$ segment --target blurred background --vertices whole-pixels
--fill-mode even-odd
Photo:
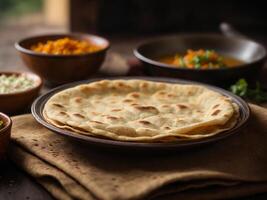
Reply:
[[[244,1],[239,0],[233,1],[212,1],[204,0],[200,1],[172,0],[157,1],[147,0],[74,0],[0,0],[0,67],[5,66],[10,66],[10,69],[21,69],[22,64],[17,55],[13,47],[14,42],[26,36],[37,34],[72,31],[79,32],[96,33],[106,37],[111,40],[112,44],[111,52],[117,52],[127,58],[132,57],[132,48],[145,39],[164,34],[168,35],[187,32],[220,32],[219,26],[221,22],[228,22],[236,29],[243,34],[264,44],[267,44],[265,37],[267,30],[267,14],[264,0]]]

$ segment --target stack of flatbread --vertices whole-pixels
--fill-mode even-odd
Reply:
[[[212,136],[221,132],[232,128],[237,122],[239,115],[238,107],[227,97],[203,86],[182,84],[174,84],[141,80],[105,80],[81,85],[61,91],[50,98],[45,105],[43,113],[46,121],[60,128],[70,130],[79,134],[124,141],[141,141],[145,142],[162,141],[170,141],[184,139],[198,139]]]

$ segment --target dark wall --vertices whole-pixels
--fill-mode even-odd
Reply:
[[[180,31],[217,31],[220,22],[225,21],[230,23],[241,31],[248,33],[259,32],[267,32],[267,8],[264,1],[256,0],[243,1],[239,0],[231,1],[215,0],[211,1],[205,0],[198,1],[178,0],[107,0],[99,0],[98,11],[96,25],[97,31],[108,33],[120,33],[124,32],[139,33],[175,32]]]

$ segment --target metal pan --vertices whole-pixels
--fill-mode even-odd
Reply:
[[[252,81],[257,78],[266,58],[266,50],[262,45],[258,43],[240,36],[234,36],[228,37],[217,34],[188,34],[186,35],[180,35],[161,38],[146,42],[137,47],[134,51],[134,55],[143,63],[145,64],[145,68],[148,74],[154,76],[174,77],[214,84],[217,85],[226,85],[235,81],[239,78],[245,78]],[[236,58],[244,62],[242,64],[236,67],[215,69],[191,69],[175,67],[171,65],[162,63],[157,61],[158,57],[176,54],[176,53],[183,54],[189,49],[212,49],[222,55]]]
[[[221,133],[212,137],[207,138],[199,140],[182,141],[178,141],[166,143],[158,142],[154,143],[134,142],[130,142],[118,141],[107,139],[99,138],[78,134],[71,131],[66,130],[58,128],[46,122],[44,118],[43,113],[44,106],[50,97],[59,92],[65,89],[81,84],[97,81],[102,79],[89,79],[91,80],[82,81],[64,85],[56,88],[45,94],[36,99],[32,105],[31,111],[33,116],[39,123],[55,133],[62,135],[69,138],[77,140],[84,143],[89,147],[98,147],[102,149],[107,149],[123,151],[125,150],[133,152],[146,151],[154,152],[158,151],[179,150],[190,148],[201,145],[206,144],[217,141],[239,132],[244,126],[249,118],[250,110],[246,102],[229,92],[222,89],[204,84],[204,85],[212,90],[216,91],[230,98],[239,106],[240,112],[240,117],[236,125],[230,130]],[[138,79],[156,81],[161,82],[185,84],[200,84],[195,82],[173,79],[142,77],[117,77],[116,79]],[[113,79],[115,78],[107,78],[109,79]]]

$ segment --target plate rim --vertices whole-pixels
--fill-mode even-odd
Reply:
[[[115,77],[106,77],[94,78],[65,84],[55,88],[40,96],[32,103],[31,110],[32,115],[38,123],[45,127],[54,133],[89,144],[100,146],[119,147],[137,148],[170,149],[168,148],[175,149],[180,148],[191,147],[214,142],[219,141],[240,131],[247,123],[251,113],[250,108],[247,103],[242,99],[234,94],[224,89],[214,86],[199,82],[180,79],[172,78],[158,77],[136,76],[117,76]],[[152,81],[171,83],[201,85],[207,87],[212,90],[224,95],[232,99],[238,106],[240,111],[240,115],[243,115],[243,119],[239,118],[239,122],[232,128],[210,137],[200,139],[184,141],[164,142],[156,142],[150,143],[146,142],[142,142],[122,141],[95,137],[86,135],[78,134],[73,131],[62,129],[55,126],[45,121],[42,113],[44,105],[48,100],[52,96],[57,93],[68,88],[77,86],[77,85],[89,83],[97,81],[104,80],[117,80],[121,79],[125,80],[136,79]]]

